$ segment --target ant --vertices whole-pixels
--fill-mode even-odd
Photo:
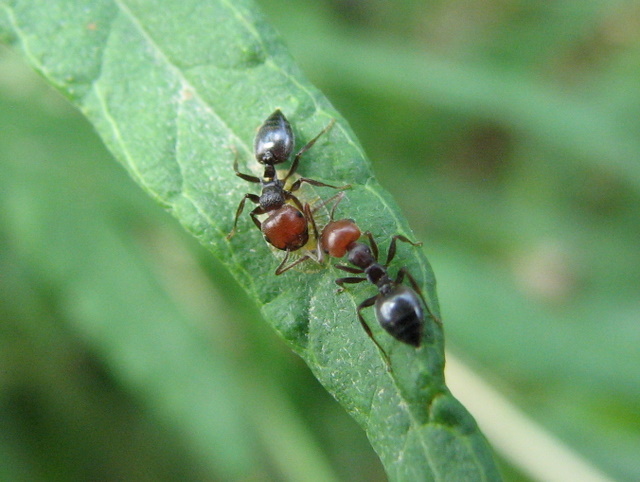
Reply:
[[[286,182],[297,170],[301,156],[312,147],[319,138],[333,127],[335,118],[315,137],[297,152],[289,170],[282,179],[278,179],[275,165],[285,162],[290,158],[295,144],[295,139],[290,123],[280,110],[276,109],[259,128],[254,141],[254,154],[257,161],[265,166],[263,178],[239,172],[237,154],[234,163],[235,174],[247,182],[261,184],[261,195],[246,193],[238,205],[232,229],[227,236],[229,240],[235,233],[238,220],[244,208],[247,199],[257,205],[250,213],[251,219],[271,245],[280,250],[286,251],[285,257],[276,270],[276,274],[280,274],[289,257],[290,252],[295,251],[306,245],[309,239],[308,224],[313,218],[308,204],[303,205],[294,193],[304,183],[320,187],[330,187],[336,189],[348,189],[349,185],[338,187],[303,177],[298,178],[289,189],[285,189]],[[267,217],[262,223],[256,216],[268,213]],[[303,259],[309,259],[308,255]]]
[[[358,318],[364,330],[384,355],[388,363],[389,359],[385,351],[375,339],[370,328],[366,323],[362,314],[363,309],[375,305],[375,315],[382,328],[398,340],[417,348],[421,346],[424,329],[424,319],[423,304],[432,319],[441,325],[441,320],[432,312],[417,282],[405,266],[401,268],[394,279],[389,275],[388,268],[395,256],[397,240],[416,246],[423,244],[414,242],[402,235],[392,236],[385,263],[380,263],[378,246],[371,232],[367,231],[363,233],[354,221],[350,219],[333,220],[336,207],[345,195],[340,193],[333,197],[338,199],[331,210],[329,223],[323,228],[319,237],[318,249],[327,255],[336,258],[342,258],[346,255],[348,260],[353,266],[335,264],[337,268],[352,274],[364,274],[364,277],[342,277],[334,281],[340,286],[339,293],[345,290],[345,284],[356,284],[367,280],[378,288],[379,293],[361,302],[357,309]],[[282,269],[285,271],[305,259],[301,259]],[[359,241],[363,234],[369,241],[369,245]],[[409,280],[411,287],[402,284],[405,277]],[[317,235],[315,220],[311,218],[313,228]],[[322,253],[318,253],[318,258],[322,260]]]

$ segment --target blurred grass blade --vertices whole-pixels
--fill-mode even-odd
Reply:
[[[462,113],[469,117],[488,118],[532,136],[545,144],[578,159],[584,159],[600,170],[611,173],[640,192],[640,172],[637,161],[640,152],[640,144],[636,133],[619,113],[608,109],[608,99],[573,98],[551,87],[532,80],[525,75],[512,72],[500,72],[482,65],[470,65],[447,61],[432,55],[404,51],[398,46],[383,45],[370,40],[360,42],[338,36],[330,36],[335,44],[328,45],[315,56],[313,68],[334,72],[334,76],[353,80],[354,88],[376,92],[394,92],[401,98],[409,102],[442,107]],[[314,42],[313,38],[302,35],[301,41]],[[352,58],[358,58],[359,62],[353,63]],[[366,78],[366,85],[362,85],[361,80]]]
[[[454,376],[455,383],[451,383],[454,392],[471,407],[495,448],[508,460],[534,480],[553,482],[561,482],[569,480],[579,480],[583,482],[611,482],[612,480],[590,463],[527,417],[496,391],[490,387],[460,361],[448,353],[447,373]]]
[[[373,331],[390,355],[394,370],[388,372],[382,357],[357,323],[354,310],[360,300],[371,295],[371,286],[358,286],[337,297],[332,268],[315,273],[290,272],[277,278],[272,274],[277,262],[246,217],[240,222],[238,235],[229,242],[223,236],[230,230],[236,204],[248,187],[231,169],[232,145],[239,151],[243,168],[260,172],[251,160],[251,143],[256,127],[277,106],[291,119],[299,139],[307,140],[321,130],[331,118],[338,118],[337,126],[306,157],[301,170],[304,176],[354,184],[354,189],[341,207],[384,242],[395,232],[411,235],[393,200],[376,183],[354,135],[327,102],[300,74],[285,50],[250,1],[85,1],[32,1],[0,3],[0,36],[18,44],[34,67],[86,114],[106,144],[135,180],[222,261],[262,309],[265,317],[304,360],[323,384],[364,428],[392,480],[499,480],[490,450],[472,418],[449,392],[444,383],[443,335],[440,327],[427,320],[425,342],[419,351],[391,340],[370,320]],[[420,281],[425,294],[437,311],[434,276],[424,256],[415,249],[402,249],[396,265],[406,264]],[[104,347],[115,356],[121,354],[118,337],[105,331]]]

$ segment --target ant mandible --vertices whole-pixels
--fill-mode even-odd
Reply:
[[[294,193],[304,183],[320,187],[330,187],[336,189],[347,189],[349,185],[338,187],[303,177],[298,178],[289,189],[285,189],[286,182],[297,170],[301,156],[314,145],[318,139],[332,128],[335,119],[330,122],[321,132],[298,151],[288,172],[282,179],[278,179],[275,165],[285,162],[290,158],[295,144],[294,134],[289,122],[280,110],[276,109],[264,122],[258,130],[254,143],[254,153],[257,161],[265,166],[263,178],[239,172],[237,155],[234,161],[235,174],[247,182],[261,184],[261,195],[246,193],[238,205],[232,229],[227,236],[228,240],[235,234],[237,223],[247,199],[257,205],[250,213],[251,219],[271,245],[280,250],[286,251],[285,257],[275,272],[280,275],[280,270],[287,262],[290,252],[298,250],[307,244],[309,238],[308,225],[312,215],[308,204],[303,205]],[[262,222],[256,217],[266,213],[270,215]]]
[[[377,244],[371,232],[367,231],[362,233],[356,223],[350,219],[333,220],[336,207],[342,199],[344,193],[338,193],[338,199],[331,211],[329,223],[323,228],[319,238],[318,248],[325,254],[335,258],[342,258],[347,254],[347,259],[353,266],[337,264],[337,268],[352,274],[364,274],[364,277],[346,277],[336,279],[341,291],[345,289],[344,285],[369,281],[378,288],[379,293],[361,302],[357,309],[358,318],[364,330],[384,355],[388,363],[388,355],[374,337],[362,314],[363,309],[375,305],[375,315],[382,328],[398,340],[417,348],[421,346],[424,329],[424,317],[423,304],[432,319],[441,325],[441,320],[434,314],[425,299],[417,282],[405,266],[401,268],[394,279],[389,276],[388,267],[395,257],[397,240],[416,246],[423,244],[414,242],[402,235],[394,235],[389,246],[386,260],[383,264],[378,261],[379,253]],[[369,245],[359,241],[363,234],[368,238]],[[283,270],[291,268],[303,260],[297,260]],[[411,287],[402,284],[405,277],[409,280]],[[317,227],[312,216],[312,226],[317,235]]]

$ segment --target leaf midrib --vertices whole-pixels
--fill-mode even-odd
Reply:
[[[188,88],[198,100],[220,123],[243,148],[248,152],[250,150],[247,144],[238,137],[229,126],[216,112],[214,108],[203,99],[199,92],[188,80],[180,70],[169,58],[128,7],[122,0],[112,0],[128,18],[153,49],[158,53],[174,74],[180,81],[183,88]],[[413,428],[418,434],[425,456],[429,461],[430,467],[433,471],[436,466],[429,455],[428,444],[420,424],[409,407],[411,402],[406,399],[396,377],[385,369],[385,373],[398,394],[399,398],[405,402],[404,410]],[[227,1],[223,0],[224,4],[239,18],[264,51],[267,51],[262,39],[250,25],[245,17]],[[270,56],[266,56],[268,65],[281,73],[305,91],[313,101],[316,111],[321,111],[315,98],[308,90],[272,61]],[[401,225],[400,220],[383,197],[377,192],[371,188],[371,184],[367,182],[364,186],[366,190],[372,194],[387,208],[389,213],[393,213],[393,219],[397,225]],[[189,201],[194,208],[211,226],[215,226],[213,220],[201,209],[199,205],[182,190],[181,195]],[[135,171],[140,183],[144,185],[143,179],[128,157],[127,164]],[[423,259],[418,255],[420,269],[424,277],[426,271],[426,266]],[[253,292],[257,293],[253,278],[248,276],[252,284],[251,288]],[[376,396],[381,383],[377,382],[372,398]],[[126,152],[125,146],[118,135],[121,148]],[[108,115],[106,108],[102,102],[104,113]],[[355,306],[355,299],[350,295],[353,301]]]

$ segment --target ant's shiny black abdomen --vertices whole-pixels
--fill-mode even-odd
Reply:
[[[273,165],[285,162],[289,159],[294,147],[295,138],[289,122],[280,110],[276,109],[264,122],[259,129],[256,135],[254,143],[254,152],[256,160],[260,163],[266,165]]]
[[[377,320],[384,329],[395,338],[400,341],[416,347],[420,347],[424,326],[424,315],[420,300],[416,292],[412,289],[406,286],[397,284],[382,296],[377,297],[375,303],[375,312]]]

